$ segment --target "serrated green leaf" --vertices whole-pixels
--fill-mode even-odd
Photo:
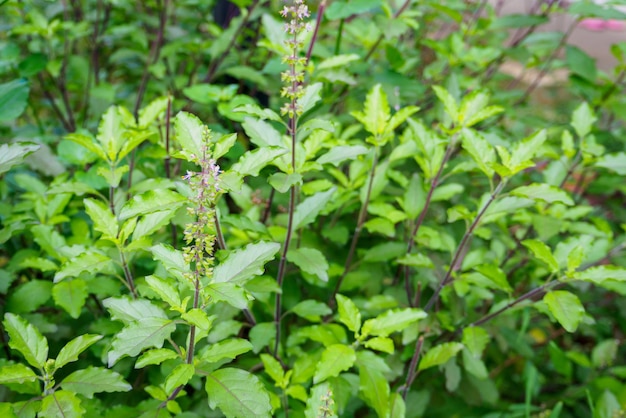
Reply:
[[[575,109],[572,115],[572,119],[571,124],[579,138],[583,138],[590,132],[593,125],[597,120],[596,116],[595,116],[593,111],[587,102],[583,102]]]
[[[297,99],[298,105],[302,113],[305,113],[314,107],[321,99],[321,92],[323,85],[320,81],[316,83],[306,85],[302,93],[302,96]]]
[[[298,173],[284,174],[286,173],[278,172],[271,175],[268,179],[268,183],[280,193],[284,193],[288,191],[292,186],[302,183],[302,175]]]
[[[605,168],[614,172],[619,175],[626,175],[626,153],[622,152],[617,152],[619,153],[607,154],[601,157],[596,161],[595,166]]]
[[[72,133],[65,136],[65,140],[66,139],[80,145],[95,154],[104,161],[108,161],[107,155],[104,149],[100,144],[96,143],[92,137],[83,134],[77,133]]]
[[[273,125],[265,121],[252,118],[246,118],[242,125],[242,127],[252,142],[259,147],[271,147],[284,148],[282,136],[279,131],[275,129]]]
[[[325,348],[320,361],[317,365],[313,381],[316,384],[329,378],[338,376],[342,372],[350,369],[354,364],[356,360],[356,355],[354,349],[349,346],[341,344],[334,344]]]
[[[120,211],[118,218],[123,221],[132,217],[168,210],[176,210],[188,201],[186,198],[178,193],[167,189],[156,189],[149,190],[139,195],[135,195],[128,201],[124,205]]]
[[[278,385],[282,384],[285,376],[285,372],[283,368],[279,362],[273,357],[267,354],[261,354],[260,356],[264,366],[265,372],[271,377],[274,382]]]
[[[475,266],[475,270],[490,281],[488,287],[502,290],[510,294],[513,290],[508,282],[505,274],[498,266],[491,264],[481,264],[483,265]]]
[[[349,330],[355,333],[358,333],[361,327],[361,315],[356,305],[348,298],[340,294],[336,294],[336,298],[339,316],[339,321],[343,323]]]
[[[170,349],[164,348],[160,348],[149,350],[142,354],[138,359],[135,364],[135,369],[143,368],[149,365],[157,365],[162,363],[168,360],[179,358],[179,355],[174,351]]]
[[[287,254],[287,260],[300,268],[304,272],[314,275],[324,282],[328,282],[328,270],[329,266],[325,257],[321,251],[311,248],[298,248],[290,250]]]
[[[48,353],[48,343],[39,330],[19,316],[11,313],[5,313],[4,326],[9,336],[9,346],[22,354],[27,362],[32,366],[37,368],[42,369],[47,359]]]
[[[99,341],[102,337],[101,335],[85,334],[70,340],[60,351],[55,361],[55,369],[59,369],[71,362],[77,361],[79,355],[92,345]]]
[[[496,155],[495,150],[491,144],[478,132],[468,129],[462,129],[462,146],[465,151],[468,152],[479,168],[487,177],[491,178],[495,172],[490,164],[496,161]]]
[[[154,275],[150,275],[145,277],[145,281],[152,291],[153,291],[164,301],[170,305],[170,307],[181,307],[181,301],[179,293],[177,289],[167,280]]]
[[[103,115],[98,126],[98,131],[96,138],[105,152],[109,161],[117,161],[117,156],[125,139],[125,135],[123,123],[123,119],[118,106],[110,106]]]
[[[27,382],[34,382],[37,380],[37,376],[32,369],[22,364],[13,364],[11,365],[7,365],[0,367],[0,384],[23,384]]]
[[[180,144],[186,157],[191,160],[191,156],[193,155],[197,158],[201,158],[203,156],[203,152],[205,145],[204,141],[205,137],[206,128],[198,117],[187,112],[181,111],[176,116],[174,122],[174,126],[176,133],[176,137]]]
[[[576,279],[590,282],[601,285],[606,281],[610,281],[612,280],[622,282],[626,281],[626,269],[620,267],[607,265],[609,266],[599,266],[590,268],[582,272],[577,273],[575,276]]]
[[[480,112],[486,108],[489,102],[490,96],[485,90],[474,90],[463,98],[459,107],[458,116],[458,121],[461,125],[469,127],[474,124],[469,122]]]
[[[530,199],[539,200],[549,203],[559,202],[569,206],[574,205],[574,202],[567,192],[555,186],[544,184],[533,183],[532,185],[518,187],[510,192],[512,195],[530,198]]]
[[[52,289],[52,295],[56,305],[57,305],[64,309],[72,318],[76,319],[80,316],[81,312],[89,293],[87,283],[81,279],[73,279],[55,283]]]
[[[150,301],[143,299],[131,299],[127,297],[121,297],[119,298],[106,298],[102,303],[104,307],[108,309],[111,315],[111,320],[118,320],[123,322],[126,324],[143,319],[150,318],[154,318],[167,319],[167,315],[164,310],[151,303]]]
[[[222,368],[207,375],[205,389],[209,398],[209,408],[214,409],[219,408],[227,418],[264,417],[270,418],[272,409],[269,396],[263,385],[257,377],[246,371],[240,369],[228,368]]]
[[[103,271],[112,267],[113,265],[111,258],[103,254],[95,252],[86,252],[66,262],[54,276],[54,282],[57,283],[68,277],[77,277],[84,272],[95,273]]]
[[[375,337],[365,341],[364,346],[371,349],[384,352],[389,354],[393,354],[395,349],[394,344],[392,339],[385,337]]]
[[[457,123],[459,116],[459,110],[458,105],[456,101],[450,93],[444,88],[440,86],[433,86],[433,89],[436,95],[442,103],[446,112],[453,122]]]
[[[294,224],[294,230],[299,229],[313,222],[333,196],[337,187],[333,187],[326,191],[320,192],[304,200],[296,207],[293,220]]]
[[[88,368],[76,371],[64,378],[60,385],[63,389],[80,394],[88,398],[92,398],[94,393],[110,392],[126,392],[131,390],[132,386],[124,380],[123,376],[116,372],[105,368],[95,367],[88,367]]]
[[[159,244],[150,248],[154,259],[160,261],[165,269],[176,278],[182,281],[185,280],[185,273],[189,272],[189,266],[185,259],[182,251],[173,248],[172,246],[164,244]]]
[[[230,169],[242,176],[258,176],[260,171],[282,155],[288,152],[286,148],[270,146],[268,147],[260,148],[247,152],[243,155],[240,158]]]
[[[37,416],[43,418],[82,418],[86,410],[82,407],[80,399],[72,392],[64,390],[58,390],[44,397],[41,403],[41,408]]]
[[[321,70],[338,67],[342,67],[351,62],[360,59],[360,56],[356,54],[344,54],[342,55],[337,55],[327,58],[322,61],[316,66],[316,70]]]
[[[190,324],[195,326],[201,330],[207,332],[211,329],[212,323],[213,325],[214,316],[209,317],[209,315],[203,310],[199,308],[193,308],[186,312],[181,315],[181,318]]]
[[[517,142],[511,153],[510,159],[507,163],[502,159],[505,166],[513,172],[514,174],[524,169],[534,165],[531,160],[537,153],[547,138],[546,130],[541,130],[526,138],[521,141]]]
[[[10,170],[14,166],[22,163],[25,157],[38,150],[41,146],[39,145],[21,142],[22,143],[4,144],[0,144],[0,175]]]
[[[328,152],[319,157],[316,162],[320,164],[330,164],[336,167],[340,166],[344,161],[351,161],[355,159],[359,156],[367,153],[368,149],[361,145],[354,145],[350,146],[346,145],[332,147]]]
[[[464,329],[463,330],[462,342],[469,351],[473,356],[480,357],[482,353],[491,339],[488,333],[485,329],[475,326],[471,326]]]
[[[176,327],[175,323],[168,319],[152,317],[142,319],[131,323],[122,329],[113,339],[111,345],[112,349],[108,352],[108,363],[110,367],[116,363],[121,357],[125,356],[136,357],[143,349],[152,347],[161,348],[166,338],[169,337]]]
[[[558,262],[552,253],[551,249],[544,243],[538,240],[528,240],[522,241],[522,245],[530,249],[534,256],[538,259],[545,263],[549,267],[552,272],[557,272],[559,269],[559,264]]]
[[[584,315],[585,311],[580,301],[576,295],[570,292],[561,290],[549,291],[544,297],[543,300],[544,301],[555,318],[563,327],[567,331],[571,333],[575,332]]]
[[[238,309],[244,309],[248,307],[248,302],[253,298],[249,296],[245,289],[235,283],[227,282],[222,283],[213,283],[204,287],[204,293],[213,300],[211,302],[218,302],[220,301],[225,302]]]
[[[167,394],[171,394],[177,387],[185,385],[189,382],[194,375],[195,369],[193,365],[189,364],[180,364],[174,368],[167,377],[164,384],[164,389]]]
[[[389,405],[390,389],[387,380],[381,371],[372,368],[364,367],[359,367],[359,390],[362,394],[363,400],[376,411],[379,417],[387,417],[389,414]]]
[[[164,114],[167,109],[168,105],[168,97],[160,97],[153,100],[146,106],[141,109],[138,116],[139,116],[138,126],[141,128],[147,127],[154,122],[161,116]]]
[[[272,242],[261,242],[249,244],[242,249],[232,251],[224,261],[214,268],[213,275],[213,281],[216,283],[223,283],[228,282],[238,284],[244,283],[253,277],[263,274],[265,264],[274,258],[280,248],[280,244]]]
[[[444,343],[431,348],[422,358],[418,366],[418,370],[423,370],[446,363],[460,351],[464,348],[463,344],[456,342],[452,342],[448,343]]]
[[[422,267],[431,268],[434,266],[432,260],[427,256],[423,254],[419,253],[415,253],[411,254],[407,254],[397,260],[396,262],[401,265],[407,265],[413,267]]]
[[[405,308],[407,309],[390,310],[372,319],[365,321],[362,328],[362,337],[370,336],[378,336],[385,337],[392,333],[403,330],[419,320],[427,317],[427,314],[423,310],[414,308]]]
[[[231,360],[242,354],[246,353],[252,350],[253,348],[252,344],[247,340],[239,338],[230,338],[211,345],[204,351],[199,356],[201,360],[211,363],[216,363],[225,359],[229,359]]]
[[[386,94],[379,83],[370,90],[366,97],[363,112],[355,111],[351,113],[358,121],[362,123],[366,130],[374,136],[383,134],[387,127],[388,122],[390,118],[390,110]]]

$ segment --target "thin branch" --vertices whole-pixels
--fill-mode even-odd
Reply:
[[[491,194],[487,202],[483,206],[476,216],[472,223],[465,233],[455,253],[445,276],[436,289],[424,308],[425,311],[429,311],[438,299],[440,294],[444,287],[452,281],[452,275],[455,269],[459,268],[458,263],[464,253],[466,245],[468,245],[475,229],[479,224],[482,218],[490,206],[506,184],[507,183],[502,179]]]
[[[402,389],[402,396],[405,401],[410,388],[412,384],[417,376],[419,372],[417,368],[424,340],[424,336],[422,335],[417,339],[414,351],[409,367],[406,378],[404,387]]]

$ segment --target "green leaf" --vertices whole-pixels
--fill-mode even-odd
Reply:
[[[380,0],[354,0],[347,2],[338,0],[333,2],[327,9],[325,15],[328,20],[336,20],[348,18],[348,17],[366,12],[372,9],[380,6],[381,2]]]
[[[273,125],[265,121],[247,117],[242,124],[244,130],[252,142],[260,148],[273,147],[284,148],[282,136],[279,131],[275,129]]]
[[[277,385],[281,385],[285,377],[285,372],[283,368],[279,362],[273,357],[267,354],[261,354],[260,357],[263,363],[265,371],[272,379]]]
[[[174,249],[172,246],[164,244],[159,244],[150,248],[154,259],[160,261],[167,272],[171,274],[179,280],[185,280],[185,273],[189,272],[189,266],[185,259],[182,251]]]
[[[108,161],[107,155],[104,149],[100,144],[96,143],[92,137],[83,134],[77,133],[72,133],[65,136],[65,140],[66,139],[75,143],[81,146],[95,154],[103,161]]]
[[[548,266],[552,272],[557,272],[559,269],[559,264],[558,262],[552,253],[551,249],[544,243],[538,240],[528,240],[522,241],[522,245],[530,249],[535,257],[543,262],[548,265]]]
[[[414,308],[405,308],[407,309],[394,310],[390,310],[372,319],[365,321],[362,328],[362,337],[370,336],[378,336],[385,337],[392,333],[403,330],[419,320],[427,317],[427,314],[423,310]]]
[[[48,353],[48,342],[42,335],[39,330],[19,316],[11,313],[6,313],[3,323],[6,330],[9,336],[9,346],[14,349],[20,352],[28,363],[35,368],[42,369],[47,359]]]
[[[490,27],[492,29],[507,29],[529,27],[533,26],[537,26],[547,22],[548,18],[543,15],[511,14],[510,15],[500,16],[492,21]]]
[[[306,86],[303,91],[302,96],[297,99],[297,102],[300,108],[302,113],[305,113],[314,107],[321,99],[320,93],[323,85],[321,82],[310,84]]]
[[[55,304],[63,308],[72,318],[76,319],[80,316],[81,312],[89,293],[87,283],[81,279],[72,279],[74,280],[63,281],[59,283],[55,283],[52,289],[52,294]]]
[[[591,130],[593,126],[597,119],[593,111],[587,102],[582,102],[574,111],[572,114],[572,119],[571,124],[579,138],[584,138]]]
[[[337,294],[336,297],[337,304],[339,317],[339,321],[343,323],[349,330],[355,333],[358,333],[361,327],[361,315],[357,307],[352,300],[340,294]]]
[[[270,146],[268,147],[260,148],[247,152],[243,155],[240,158],[231,168],[234,172],[238,173],[242,176],[258,176],[261,169],[265,168],[268,165],[282,155],[288,153],[287,148]]]
[[[431,348],[422,358],[419,364],[418,370],[423,370],[446,363],[460,351],[464,348],[463,344],[456,342],[452,342],[448,343],[445,343]]]
[[[386,94],[379,83],[370,90],[366,97],[363,112],[355,111],[351,113],[357,120],[363,124],[366,130],[375,136],[383,134],[387,128],[387,124],[390,118],[390,110]]]
[[[176,327],[175,323],[168,319],[154,317],[150,318],[145,318],[135,322],[132,322],[124,328],[113,339],[111,345],[112,349],[108,354],[108,364],[110,368],[113,365],[122,357],[126,355],[132,357],[136,357],[143,349],[151,347],[161,348],[166,338],[169,337]]]
[[[483,276],[489,281],[488,287],[502,290],[510,294],[513,290],[508,282],[505,274],[498,266],[491,264],[481,264],[483,265],[476,266],[475,270]]]
[[[13,364],[11,365],[7,365],[0,367],[0,384],[23,384],[29,382],[34,382],[37,380],[37,376],[32,369],[22,364]]]
[[[138,125],[141,129],[147,127],[154,122],[166,112],[168,105],[168,97],[160,97],[153,100],[146,106],[141,109],[138,116]]]
[[[504,165],[514,173],[518,172],[533,165],[531,160],[537,153],[547,138],[546,130],[541,130],[517,143],[511,153],[510,159],[507,163],[503,161]]]
[[[565,49],[567,66],[572,73],[576,74],[585,79],[589,82],[594,83],[597,77],[597,71],[595,59],[590,56],[578,47],[571,45],[566,45]]]
[[[615,266],[606,265],[604,266],[599,266],[590,268],[582,272],[577,273],[575,276],[576,279],[591,282],[600,285],[607,281],[613,281],[626,282],[626,269]]]
[[[309,320],[317,322],[321,321],[321,316],[331,315],[332,311],[325,303],[309,299],[300,302],[292,308],[291,307],[290,311],[301,317]]]
[[[364,346],[371,349],[384,352],[389,354],[393,354],[395,349],[394,344],[392,339],[385,337],[375,337],[365,341]]]
[[[55,361],[55,369],[59,369],[67,364],[78,360],[78,355],[97,342],[102,339],[102,335],[84,334],[69,341],[60,351]]]
[[[488,372],[484,362],[480,359],[480,355],[476,356],[477,355],[471,353],[467,348],[464,348],[462,353],[463,359],[463,363],[465,370],[469,373],[482,380],[488,378]]]
[[[333,187],[326,191],[317,193],[303,201],[296,207],[293,220],[294,224],[294,230],[299,229],[313,222],[333,196],[337,187]]]
[[[109,268],[114,265],[110,257],[96,252],[89,251],[83,253],[76,257],[66,262],[54,276],[54,282],[57,283],[69,277],[77,277],[86,272],[94,274]]]
[[[6,83],[0,84],[0,123],[9,122],[19,117],[24,111],[27,105],[29,93],[30,90],[28,81],[24,79],[17,79]]]
[[[122,115],[118,106],[110,106],[105,113],[104,113],[98,126],[98,132],[96,137],[106,154],[108,161],[118,161],[117,155],[125,139],[125,135]]]
[[[264,267],[266,263],[273,259],[280,248],[280,244],[272,242],[262,242],[248,244],[245,248],[230,252],[229,256],[221,263],[213,269],[213,282],[220,283],[228,282],[238,284],[244,283],[255,276],[264,274]]]
[[[310,248],[298,248],[290,250],[287,254],[287,260],[300,268],[304,272],[314,275],[324,282],[328,282],[328,271],[329,265],[323,253],[316,249]]]
[[[181,301],[179,293],[177,289],[167,280],[153,275],[145,276],[145,280],[151,290],[155,292],[158,296],[172,307],[181,307]]]
[[[287,174],[280,172],[278,172],[271,175],[268,179],[269,184],[279,192],[284,193],[288,191],[294,185],[302,183],[302,175],[298,173]]]
[[[40,145],[27,143],[21,142],[23,143],[4,144],[0,144],[0,175],[10,170],[14,166],[22,163],[25,157],[36,151],[40,148]]]
[[[205,389],[209,398],[209,407],[212,409],[219,408],[227,418],[262,417],[270,417],[272,409],[269,396],[263,385],[256,376],[244,370],[231,368],[222,368],[207,375]]]
[[[317,365],[313,381],[316,384],[330,377],[336,377],[342,372],[350,369],[354,364],[356,360],[356,355],[354,349],[349,346],[341,344],[336,344],[326,347],[322,355],[321,359]]]
[[[245,289],[235,283],[227,282],[222,283],[214,283],[207,285],[204,289],[205,294],[212,299],[213,302],[223,301],[238,309],[246,309],[248,306],[248,302],[252,299],[245,290]]]
[[[132,217],[168,210],[176,210],[188,201],[186,198],[178,193],[167,189],[154,189],[132,197],[132,199],[126,202],[119,213],[118,218],[123,221]]]
[[[408,106],[400,109],[395,113],[394,113],[389,122],[386,129],[390,132],[394,131],[395,129],[403,123],[412,115],[420,110],[420,108],[415,106]]]
[[[359,367],[359,390],[362,394],[363,400],[371,407],[375,410],[379,417],[385,417],[389,416],[389,405],[390,389],[387,380],[381,371],[373,368],[363,367]]]
[[[171,394],[177,387],[185,385],[191,380],[195,373],[195,367],[191,364],[180,364],[174,368],[167,377],[164,384],[164,389],[167,394]]]
[[[176,116],[174,122],[174,126],[176,133],[176,138],[181,145],[185,156],[189,161],[193,160],[192,155],[198,158],[202,158],[205,147],[205,138],[206,128],[199,118],[194,115],[187,112],[181,111]]]
[[[43,280],[31,280],[13,289],[9,292],[6,304],[7,310],[16,313],[26,313],[31,312],[38,308],[47,302],[50,298],[53,284],[49,281]]]
[[[462,146],[465,151],[469,153],[472,158],[476,163],[478,167],[487,177],[492,178],[494,171],[490,164],[496,161],[496,155],[495,150],[491,144],[478,132],[468,129],[462,129]]]
[[[144,299],[131,299],[127,297],[121,297],[119,298],[106,298],[102,303],[109,311],[111,315],[111,320],[116,320],[124,322],[126,324],[143,319],[152,318],[167,319],[167,314],[160,308],[156,306],[149,301]]]
[[[41,403],[41,408],[37,416],[41,418],[82,418],[86,410],[81,405],[80,399],[73,393],[69,391],[61,390],[60,391],[56,391],[44,397]]]
[[[455,124],[458,120],[459,116],[459,112],[458,105],[456,101],[450,93],[444,88],[440,86],[433,86],[433,89],[436,95],[443,104],[446,112]]]
[[[369,150],[367,148],[361,145],[357,145],[349,146],[337,146],[332,148],[326,153],[319,157],[316,162],[320,164],[330,164],[338,167],[345,161],[351,161],[355,160],[358,156],[366,154]]]
[[[404,196],[403,205],[404,210],[408,218],[412,219],[416,219],[423,209],[426,201],[426,193],[424,189],[422,180],[418,174],[414,173],[412,176]]]
[[[176,352],[170,349],[164,348],[155,349],[149,350],[142,354],[138,359],[135,364],[135,369],[143,368],[149,365],[157,365],[162,363],[165,361],[178,358],[179,356]]]
[[[596,161],[595,166],[605,168],[612,171],[621,176],[626,175],[626,153],[622,152],[617,152],[619,153],[607,154],[602,156]]]
[[[580,301],[576,295],[570,292],[561,290],[549,291],[544,297],[543,300],[547,305],[550,311],[565,330],[571,333],[575,332],[584,315],[585,311]]]
[[[132,386],[123,379],[123,376],[116,372],[105,368],[97,367],[89,367],[85,369],[76,371],[64,378],[60,385],[63,389],[80,394],[88,398],[92,398],[94,393],[110,392],[126,392],[131,390]]]
[[[512,195],[530,198],[530,199],[539,200],[549,203],[559,202],[569,206],[574,205],[574,202],[567,192],[555,186],[544,184],[533,183],[532,185],[518,187],[510,192]]]
[[[490,98],[488,93],[483,90],[474,90],[464,97],[461,102],[458,113],[458,122],[462,125],[468,127],[473,126],[472,120],[477,114],[487,107]]]
[[[239,338],[230,338],[211,345],[198,356],[201,360],[211,363],[216,363],[228,358],[231,360],[242,354],[246,353],[252,350],[253,348],[252,344],[247,340]]]
[[[471,326],[463,329],[463,333],[462,342],[469,351],[473,356],[480,357],[482,353],[491,339],[488,333],[485,329],[475,326]]]
[[[612,365],[615,361],[617,356],[618,348],[620,344],[620,341],[616,339],[608,339],[598,343],[593,349],[592,354],[592,362],[593,366],[597,368],[601,368]]]

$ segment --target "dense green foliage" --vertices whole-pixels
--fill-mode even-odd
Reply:
[[[558,11],[576,17],[626,18],[616,10],[582,1],[563,11],[556,2],[538,2],[529,16],[501,16],[487,1],[437,0],[410,1],[338,0],[311,5],[253,0],[224,1],[7,0],[0,2],[0,138],[0,216],[0,416],[5,417],[370,417],[617,417],[626,411],[626,368],[624,350],[626,276],[624,110],[625,44],[611,48],[619,63],[612,74],[601,72],[584,52],[567,44],[568,33],[538,33],[537,27]],[[538,89],[539,81],[557,67],[570,70],[563,83]],[[516,80],[500,71],[502,63],[517,61],[528,72]]]

